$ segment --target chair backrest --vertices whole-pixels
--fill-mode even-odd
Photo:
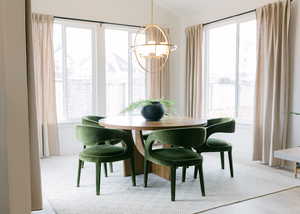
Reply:
[[[152,144],[156,141],[157,141],[162,144],[168,144],[174,146],[178,146],[188,148],[195,148],[195,149],[199,148],[205,143],[206,135],[206,129],[204,128],[182,128],[178,129],[171,129],[159,131],[152,132],[147,139],[146,144],[151,151]]]
[[[112,140],[113,139],[121,139],[123,144],[124,142],[127,146],[129,145],[133,145],[133,142],[131,134],[127,132],[121,130],[104,128],[99,126],[99,127],[87,125],[77,125],[76,128],[76,137],[83,145],[90,146],[98,145],[99,143]]]
[[[235,131],[235,120],[231,118],[217,118],[215,119],[211,119],[207,121],[207,138],[209,138],[212,134],[217,133],[234,133]]]
[[[92,115],[88,115],[90,116],[86,116],[81,119],[82,124],[86,125],[99,126],[100,126],[98,122],[100,120],[106,118],[104,117]]]

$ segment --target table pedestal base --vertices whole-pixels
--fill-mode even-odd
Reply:
[[[134,148],[135,166],[136,175],[143,174],[144,174],[144,142],[142,132],[137,130],[135,131],[134,132],[135,144]],[[149,173],[153,173],[159,176],[168,180],[170,180],[171,174],[171,172],[170,167],[163,166],[155,164],[150,162],[149,167]],[[124,163],[124,176],[129,176],[131,175],[131,171],[130,160],[125,160]],[[169,146],[164,145],[167,147]]]
[[[150,162],[149,171],[149,173],[153,173],[167,180],[170,180],[171,172],[170,167],[163,166],[155,164]],[[136,175],[144,174],[144,168],[143,163],[144,165],[144,159],[143,155],[140,154],[136,147],[134,147],[135,167]],[[130,161],[129,159],[124,161],[124,168],[123,166],[124,172],[124,176],[131,176],[131,168]]]
[[[298,173],[300,170],[300,163],[296,163],[295,165],[294,172],[294,177],[297,178],[298,178]]]
[[[135,165],[135,169],[136,175],[143,174],[144,174],[144,169],[143,162],[144,164],[144,159],[143,155],[140,154],[137,149],[135,145],[134,148],[134,153]],[[131,176],[131,167],[130,160],[128,159],[126,160],[124,160],[124,168],[123,166],[124,172],[124,176]]]

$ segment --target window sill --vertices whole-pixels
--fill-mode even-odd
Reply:
[[[57,123],[59,127],[60,126],[72,126],[76,124],[80,124],[80,121],[61,121]]]

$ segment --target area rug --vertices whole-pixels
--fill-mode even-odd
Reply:
[[[300,186],[294,186],[296,187],[291,187],[270,193],[241,200],[229,203],[206,209],[194,214],[199,214],[203,213],[210,214],[224,213],[222,214],[231,213],[229,214],[238,213],[242,213],[244,214],[249,213],[253,214],[255,209],[255,214],[265,214],[269,213],[271,214],[275,214],[275,212],[279,214],[285,213],[294,214],[300,214],[300,208],[298,205],[300,198]],[[254,208],[259,207],[259,210]]]
[[[68,156],[54,157],[42,160],[42,169],[43,187],[47,199],[57,214],[149,214],[189,214],[196,213],[220,206],[257,197],[300,185],[300,180],[293,177],[291,173],[286,171],[272,168],[253,162],[234,161],[235,178],[230,178],[229,169],[221,170],[219,156],[209,154],[204,156],[204,173],[206,192],[206,197],[202,197],[198,180],[193,180],[193,168],[187,169],[187,178],[185,183],[181,183],[181,170],[177,169],[176,202],[171,202],[170,197],[170,182],[152,174],[149,175],[148,188],[143,188],[143,175],[137,176],[137,187],[131,186],[131,177],[122,177],[122,162],[114,163],[114,173],[109,173],[109,178],[101,177],[101,195],[96,197],[95,190],[95,168],[94,164],[86,164],[82,172],[81,188],[75,186],[76,181],[77,163],[78,161],[76,156]]]

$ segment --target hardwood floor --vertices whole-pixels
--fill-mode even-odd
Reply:
[[[300,214],[300,207],[299,203],[300,199],[300,187],[270,195],[258,198],[228,206],[215,209],[210,211],[202,212],[200,213],[211,214],[282,214],[286,213],[291,214]]]

